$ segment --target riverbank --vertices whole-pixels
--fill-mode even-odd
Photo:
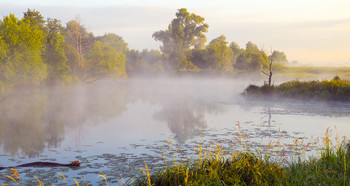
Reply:
[[[145,175],[130,184],[135,185],[316,185],[348,185],[350,182],[350,175],[348,170],[350,165],[350,161],[349,144],[332,147],[329,142],[327,135],[324,139],[325,147],[319,158],[311,158],[308,160],[302,160],[300,157],[295,161],[288,163],[274,159],[268,154],[264,156],[258,153],[251,153],[245,152],[241,153],[237,152],[233,153],[232,156],[222,156],[219,146],[210,153],[203,153],[204,157],[199,156],[199,158],[188,163],[184,163],[167,167],[162,170],[150,175],[148,169],[143,169]],[[283,154],[283,150],[279,152]]]
[[[262,97],[293,98],[307,100],[316,100],[339,101],[350,101],[350,80],[342,80],[337,76],[330,80],[326,80],[320,81],[316,80],[308,81],[303,81],[295,80],[286,82],[279,85],[271,85],[265,84],[261,86],[250,85],[244,90],[243,95],[248,96]]]

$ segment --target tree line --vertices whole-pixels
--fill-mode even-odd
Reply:
[[[84,27],[78,17],[62,25],[60,20],[50,18],[46,19],[37,11],[28,9],[20,20],[13,13],[0,19],[0,87],[15,85],[26,85],[31,84],[38,85],[44,83],[68,83],[76,81],[89,81],[105,77],[112,78],[126,78],[130,76],[150,76],[162,74],[174,74],[184,72],[206,74],[233,74],[238,72],[245,73],[260,73],[265,65],[269,65],[269,60],[273,60],[277,64],[285,64],[287,61],[285,53],[274,50],[269,56],[252,42],[248,42],[245,49],[241,48],[236,42],[229,43],[224,35],[215,38],[206,45],[206,33],[209,27],[203,17],[189,12],[183,8],[176,11],[176,16],[171,22],[166,30],[157,31],[151,36],[157,41],[163,42],[159,50],[144,50],[140,51],[128,48],[128,44],[119,36],[113,33],[107,33],[102,36],[95,36]]]

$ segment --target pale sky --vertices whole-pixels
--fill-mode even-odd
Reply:
[[[249,40],[268,51],[272,48],[285,52],[289,61],[296,60],[300,63],[305,64],[336,66],[343,65],[350,66],[350,0],[214,0],[107,0],[21,0],[0,0],[0,17],[13,13],[18,17],[22,17],[27,8],[38,10],[46,18],[58,18],[63,24],[79,15],[87,29],[95,35],[102,35],[109,32],[118,34],[128,43],[130,49],[158,49],[161,44],[153,39],[152,35],[155,31],[167,29],[178,8],[187,8],[189,12],[202,16],[209,25],[209,31],[206,35],[208,42],[222,34],[226,36],[228,42],[235,41],[243,48]]]

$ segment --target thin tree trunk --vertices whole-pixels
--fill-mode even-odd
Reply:
[[[79,30],[79,67],[82,67],[82,46],[81,37],[80,28]]]

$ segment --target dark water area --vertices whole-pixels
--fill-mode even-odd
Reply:
[[[71,86],[55,86],[36,88],[20,88],[3,92],[0,98],[0,166],[4,167],[38,161],[66,163],[79,159],[81,166],[74,169],[67,167],[43,168],[17,168],[25,185],[37,184],[34,175],[46,184],[65,184],[64,180],[60,179],[59,172],[65,176],[69,185],[74,184],[74,178],[83,185],[90,183],[95,185],[105,182],[101,177],[97,178],[101,171],[106,175],[109,183],[121,183],[122,175],[124,180],[142,174],[140,168],[144,168],[146,162],[152,171],[165,166],[164,158],[171,160],[175,155],[178,160],[193,155],[194,148],[203,143],[223,142],[227,150],[244,150],[233,143],[234,137],[244,133],[249,136],[249,140],[257,142],[253,148],[261,148],[261,144],[266,145],[273,141],[279,141],[286,144],[293,144],[297,138],[305,143],[321,141],[327,129],[333,136],[334,144],[342,140],[350,130],[350,104],[337,102],[316,102],[289,100],[248,100],[239,95],[250,82],[227,79],[133,79],[121,81],[105,80]],[[11,175],[10,169],[0,170],[0,183],[10,183],[11,181],[3,175]],[[307,153],[317,156],[319,148]]]

